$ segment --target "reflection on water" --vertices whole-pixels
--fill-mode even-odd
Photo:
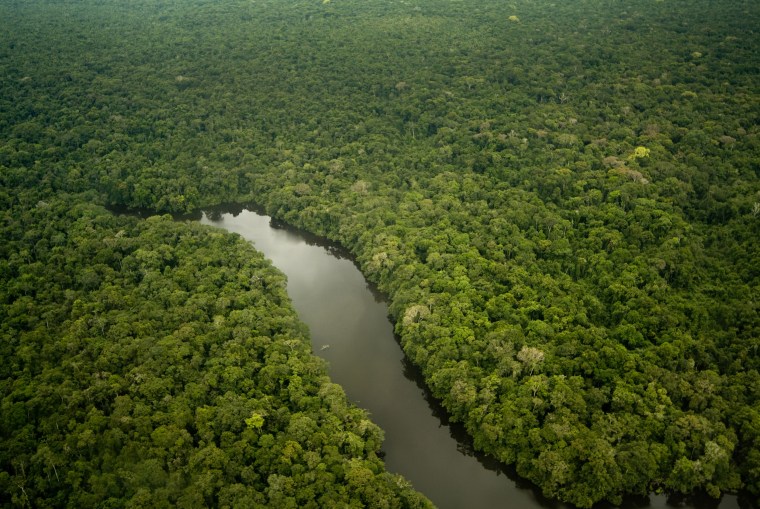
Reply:
[[[323,239],[275,221],[249,207],[231,205],[176,219],[196,220],[240,234],[268,257],[288,277],[288,292],[300,317],[309,327],[314,351],[328,361],[330,378],[343,386],[350,400],[368,410],[373,420],[385,430],[384,457],[388,469],[403,475],[440,508],[461,508],[560,509],[568,506],[545,498],[533,484],[517,477],[513,469],[474,451],[471,440],[461,425],[449,422],[448,416],[424,385],[419,370],[405,358],[395,337],[384,298],[363,277],[346,250]],[[630,509],[649,507],[656,509],[671,507],[710,509],[734,509],[741,506],[736,496],[725,496],[720,502],[704,497],[693,499],[666,498],[663,494],[646,497],[628,497],[622,506]],[[748,501],[742,507],[752,507]]]
[[[418,371],[405,358],[394,336],[386,303],[365,280],[346,252],[338,246],[279,224],[270,226],[270,218],[248,211],[235,213],[206,213],[201,222],[225,228],[248,239],[287,275],[289,294],[300,317],[309,327],[314,350],[328,361],[330,377],[343,386],[353,402],[369,411],[373,420],[385,430],[384,457],[388,470],[402,474],[441,508],[491,508],[496,507],[533,508],[550,506],[530,484],[516,484],[498,464],[475,454],[461,427],[449,426],[446,415],[424,387]]]
[[[385,432],[384,452],[387,469],[405,476],[440,508],[544,508],[559,509],[569,506],[545,498],[533,484],[517,477],[513,469],[474,451],[471,440],[461,425],[449,422],[448,416],[423,383],[420,371],[405,358],[395,337],[385,301],[372,285],[368,284],[344,249],[323,239],[271,220],[268,216],[238,207],[233,210],[227,208],[205,213],[201,221],[238,233],[250,241],[288,276],[288,292],[300,317],[310,328],[313,350],[328,361],[331,379],[342,385],[353,402],[369,411],[372,418]],[[628,497],[622,506],[630,509],[649,507],[657,509],[669,507],[734,509],[740,507],[736,496],[726,496],[718,502],[707,497],[691,499],[653,495],[649,497]]]

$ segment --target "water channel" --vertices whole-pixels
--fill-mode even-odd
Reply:
[[[466,435],[460,427],[448,423],[445,414],[423,387],[417,371],[405,358],[395,338],[384,299],[364,278],[345,251],[319,238],[271,221],[270,217],[237,207],[203,213],[200,222],[238,233],[249,241],[287,275],[289,294],[300,317],[309,327],[314,351],[328,361],[331,379],[342,385],[351,401],[368,410],[372,418],[385,432],[384,452],[387,470],[401,474],[442,509],[510,508],[517,509],[563,508],[568,506],[544,498],[532,484],[521,480],[495,461],[473,452]],[[624,506],[631,508],[689,507],[731,509],[739,508],[736,496],[726,496],[719,502],[709,500],[669,502],[664,495],[653,495],[647,498],[627,500]]]

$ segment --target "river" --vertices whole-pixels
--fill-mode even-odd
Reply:
[[[425,389],[418,372],[405,358],[394,335],[385,300],[364,278],[347,253],[336,245],[292,228],[271,222],[270,217],[237,207],[204,213],[200,221],[242,235],[274,263],[288,278],[288,292],[301,319],[309,326],[314,352],[328,361],[330,378],[344,388],[350,400],[370,413],[372,420],[385,431],[384,453],[387,469],[402,475],[442,509],[481,508],[540,509],[569,507],[558,502],[545,499],[531,483],[521,480],[506,468],[485,456],[474,453],[469,441],[461,427],[448,424],[446,415]],[[623,506],[632,508],[645,507],[657,508],[678,507],[734,509],[740,507],[736,496],[724,496],[720,502],[705,499],[669,502],[663,494],[628,500]]]

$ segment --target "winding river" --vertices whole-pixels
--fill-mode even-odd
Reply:
[[[343,386],[350,400],[369,411],[371,417],[385,432],[384,450],[386,466],[391,471],[401,474],[442,509],[510,508],[517,509],[563,508],[568,506],[544,498],[532,484],[521,480],[498,463],[474,452],[463,430],[448,423],[446,415],[425,389],[418,372],[405,358],[395,338],[384,299],[364,278],[345,251],[327,241],[271,221],[270,217],[238,208],[223,208],[204,213],[200,221],[241,235],[267,256],[288,278],[288,292],[300,317],[309,327],[314,351],[328,361],[330,378]],[[724,496],[720,502],[704,500],[677,503],[679,507],[739,508],[736,496]],[[663,495],[653,495],[647,498],[627,500],[624,507],[672,508]]]

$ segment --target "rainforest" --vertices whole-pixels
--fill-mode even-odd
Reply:
[[[287,295],[284,276],[240,236],[171,217],[224,203],[253,203],[274,218],[342,245],[386,298],[399,343],[451,420],[462,424],[476,449],[509,466],[550,498],[584,508],[652,493],[721,495],[732,492],[752,508],[760,492],[760,3],[752,0],[0,0],[0,507],[431,507],[426,497],[400,476],[386,471],[382,458],[383,431],[329,377]],[[114,208],[153,210],[148,219],[113,214]]]

